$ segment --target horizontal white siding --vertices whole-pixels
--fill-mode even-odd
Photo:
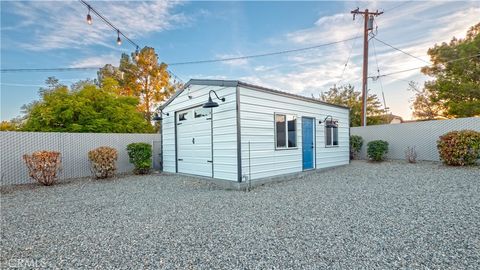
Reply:
[[[240,117],[242,152],[242,175],[255,179],[302,171],[302,117],[315,117],[316,143],[316,168],[332,167],[349,163],[349,128],[348,109],[319,104],[244,87],[240,87]],[[275,134],[274,113],[297,115],[297,149],[275,150]],[[325,148],[324,124],[318,124],[319,119],[323,120],[327,115],[331,115],[339,123],[339,147]],[[249,141],[250,143],[250,154],[249,151]]]
[[[180,111],[184,109],[203,105],[208,99],[208,91],[215,90],[220,97],[225,97],[226,101],[224,102],[214,99],[220,106],[213,109],[213,152],[214,178],[237,181],[237,142],[236,111],[236,87],[231,87],[196,85],[190,85],[190,91],[185,90],[169,104],[164,110],[165,113],[169,113],[169,116],[164,116],[162,134],[163,132],[163,147],[164,171],[171,172],[175,172],[175,132],[174,119],[176,111]],[[192,98],[188,99],[189,94]]]

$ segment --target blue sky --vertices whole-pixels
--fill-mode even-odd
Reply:
[[[384,10],[384,14],[375,19],[378,26],[377,38],[428,61],[427,49],[437,43],[448,41],[454,36],[463,37],[468,28],[479,21],[480,1],[372,1],[296,2],[292,1],[274,2],[221,2],[87,1],[102,14],[110,20],[139,45],[154,47],[162,61],[168,63],[240,56],[300,48],[356,37],[357,39],[308,51],[244,60],[206,64],[171,66],[171,70],[185,81],[191,78],[239,79],[248,82],[307,96],[317,95],[333,85],[349,83],[360,89],[362,58],[361,17],[354,21],[349,11],[357,7]],[[94,16],[92,26],[85,23],[87,8],[78,1],[1,1],[1,69],[18,68],[98,67],[108,63],[117,65],[121,52],[131,52],[135,49],[125,42],[120,46],[115,45],[116,33]],[[68,86],[79,79],[96,78],[96,70],[70,72],[1,73],[1,119],[6,120],[19,115],[21,106],[38,98],[38,90],[48,76],[55,76]],[[413,80],[421,83],[428,78],[422,75],[419,69],[386,77],[381,80],[369,81],[369,90],[382,97],[382,85],[387,105],[392,112],[407,119],[411,119],[410,100],[413,93],[407,91],[408,81]],[[381,74],[422,66],[424,62],[401,53],[373,40],[370,44],[369,75],[377,75],[377,63]],[[346,60],[350,59],[344,71]]]

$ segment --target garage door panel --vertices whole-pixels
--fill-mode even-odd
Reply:
[[[177,142],[178,172],[204,176],[212,177],[212,154],[211,119],[208,113],[202,112],[200,117],[197,112],[197,117],[193,117],[195,114],[195,110],[199,110],[199,108],[196,108],[177,113],[178,117],[182,116],[182,121],[178,118],[179,125],[177,125]]]

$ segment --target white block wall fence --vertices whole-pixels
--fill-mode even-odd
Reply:
[[[133,165],[129,163],[126,148],[128,144],[132,143],[141,142],[148,143],[153,145],[153,157],[154,167],[159,168],[160,158],[161,134],[126,134],[104,133],[75,133],[31,132],[0,132],[0,145],[1,153],[0,162],[1,185],[5,185],[29,183],[33,183],[33,180],[29,178],[27,169],[22,157],[25,154],[29,154],[35,151],[48,150],[61,152],[62,161],[62,170],[59,175],[59,180],[90,176],[90,164],[87,156],[89,151],[100,146],[107,146],[116,148],[118,152],[117,171],[119,173],[133,171]]]
[[[437,149],[437,141],[441,135],[454,130],[463,130],[467,129],[471,130],[480,131],[480,117],[473,117],[469,118],[464,118],[444,120],[421,121],[417,122],[410,122],[399,124],[378,125],[363,127],[355,127],[351,128],[351,135],[359,135],[363,137],[364,142],[360,156],[364,160],[366,156],[367,142],[375,140],[383,140],[389,142],[389,151],[387,155],[387,159],[405,159],[405,150],[409,147],[415,146],[417,154],[417,160],[439,161],[439,157]]]

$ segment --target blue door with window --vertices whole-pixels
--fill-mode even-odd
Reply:
[[[314,156],[315,152],[314,133],[314,119],[307,117],[302,117],[302,146],[303,166],[303,170],[314,169]]]

